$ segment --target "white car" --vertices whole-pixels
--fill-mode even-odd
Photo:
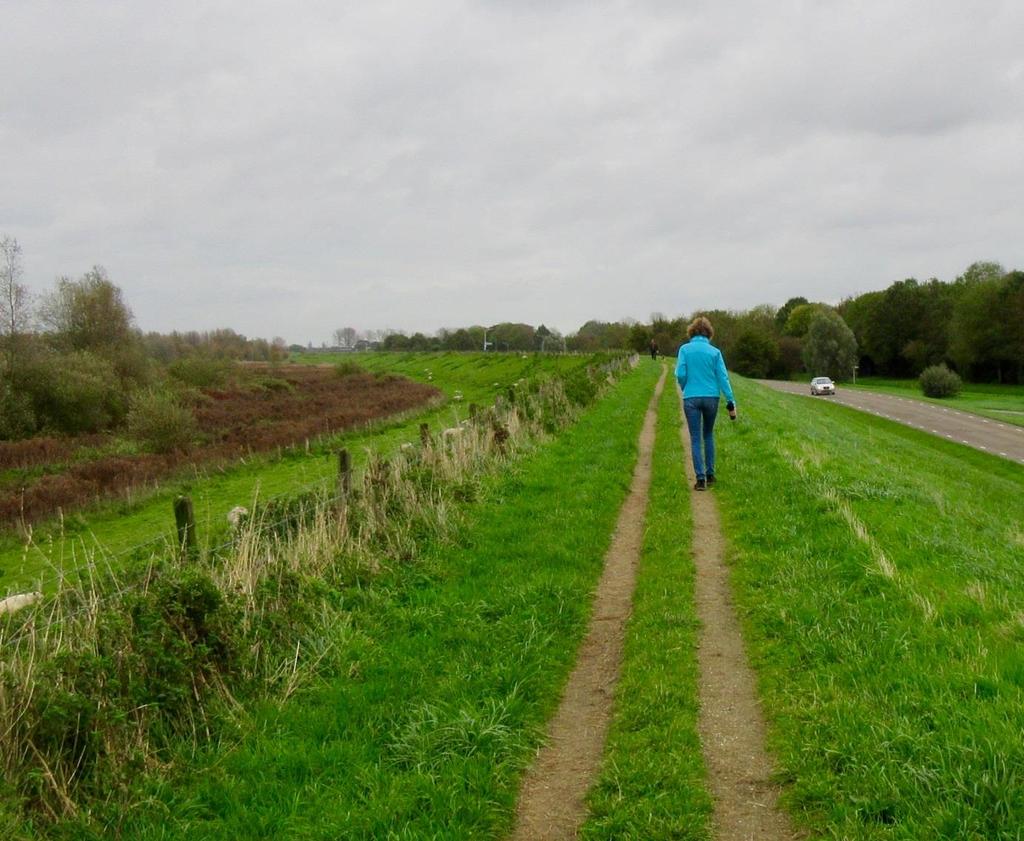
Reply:
[[[814,377],[810,384],[810,391],[811,395],[834,395],[837,391],[834,383],[829,377]]]

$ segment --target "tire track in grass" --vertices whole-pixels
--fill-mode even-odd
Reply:
[[[538,839],[573,839],[586,816],[585,795],[597,777],[611,714],[613,694],[621,666],[625,624],[630,613],[637,565],[640,555],[649,490],[658,400],[664,386],[667,369],[663,369],[648,407],[639,441],[637,461],[630,490],[621,510],[596,593],[589,628],[559,706],[549,726],[545,744],[523,781],[511,841],[534,841]]]
[[[696,609],[701,628],[698,651],[700,706],[699,728],[708,774],[708,780],[714,803],[713,822],[715,839],[726,841],[781,841],[796,838],[786,816],[778,808],[779,787],[771,781],[773,767],[765,746],[765,724],[757,698],[754,673],[749,665],[731,594],[728,569],[724,561],[725,544],[713,492],[691,491],[694,543]],[[687,457],[687,479],[691,484],[695,479],[688,435],[684,423],[680,428],[680,439]]]

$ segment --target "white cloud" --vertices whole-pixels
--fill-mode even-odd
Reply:
[[[320,340],[342,323],[415,329],[512,319],[573,329],[584,320],[719,306],[739,308],[800,294],[829,301],[909,275],[951,277],[976,258],[1024,265],[1019,187],[1024,175],[1024,81],[1017,49],[1024,11],[1007,3],[843,3],[475,2],[305,3],[300,7],[226,2],[197,4],[15,2],[6,4],[0,39],[0,177],[0,229],[23,242],[28,279],[37,287],[100,262],[122,287],[144,329],[232,327],[251,334]]]

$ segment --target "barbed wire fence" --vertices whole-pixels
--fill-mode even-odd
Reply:
[[[189,497],[181,496],[175,499],[175,529],[110,553],[98,542],[92,550],[82,542],[82,552],[93,559],[58,570],[33,582],[44,596],[56,590],[58,595],[66,591],[69,581],[73,580],[82,587],[88,582],[93,598],[74,610],[59,610],[58,599],[50,601],[48,615],[35,608],[22,611],[24,618],[19,622],[14,613],[6,633],[0,633],[0,641],[6,646],[13,646],[30,631],[43,631],[57,624],[66,623],[95,609],[97,605],[147,587],[152,577],[144,574],[133,585],[119,586],[118,562],[149,555],[145,562],[151,566],[161,559],[192,556],[203,553],[210,559],[237,547],[240,533],[229,528],[229,538],[215,545],[196,546],[197,530],[190,499],[188,507],[190,514],[183,523],[177,512],[179,501]],[[257,488],[254,499],[249,528],[254,539],[262,539],[296,520],[294,512],[270,522],[259,518],[255,510],[258,504],[265,511],[272,511],[275,505],[297,503],[315,494],[319,506],[340,506],[350,498],[353,479],[352,457],[347,448],[340,448],[333,453],[339,467],[334,478],[326,476],[259,501]],[[590,374],[614,375],[627,365],[635,369],[640,356],[633,354],[588,367]],[[496,396],[494,404],[496,410],[508,401],[514,403],[514,384]],[[428,424],[420,424],[420,447],[429,446],[430,436]],[[104,573],[105,588],[102,594],[96,586],[96,576]],[[470,419],[477,415],[477,405],[469,404]],[[368,458],[381,457],[380,453],[367,448]],[[333,494],[322,496],[333,488]]]

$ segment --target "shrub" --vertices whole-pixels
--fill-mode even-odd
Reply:
[[[264,376],[256,378],[253,382],[253,389],[274,393],[275,392],[294,393],[295,387],[291,382],[284,378],[271,376]]]
[[[196,419],[191,409],[181,404],[177,396],[168,391],[151,389],[136,393],[132,398],[127,420],[129,434],[145,448],[155,453],[165,453],[186,448],[194,440],[197,430]]]
[[[958,374],[951,370],[944,364],[930,366],[923,371],[919,378],[919,384],[924,395],[929,397],[938,398],[953,397],[960,393],[962,382]]]
[[[39,424],[60,431],[74,434],[102,430],[121,420],[127,408],[126,396],[111,362],[87,351],[78,351],[65,354],[46,354],[33,361],[29,369],[24,372],[24,387],[30,398]]]
[[[735,343],[730,355],[730,361],[737,373],[747,377],[766,378],[779,358],[779,347],[773,337],[764,331],[754,328],[748,328],[741,333]]]
[[[353,376],[366,373],[366,369],[354,362],[343,360],[335,364],[334,369],[335,375],[341,378]]]
[[[194,353],[176,360],[167,367],[169,375],[180,382],[198,388],[218,388],[224,386],[230,378],[233,366],[232,362],[201,353]]]
[[[578,406],[587,406],[595,400],[599,390],[598,383],[584,370],[579,369],[567,372],[562,375],[562,382],[565,393],[570,402]]]
[[[0,382],[0,440],[15,440],[32,435],[36,428],[36,419],[29,396],[22,391],[13,389],[5,382]]]

